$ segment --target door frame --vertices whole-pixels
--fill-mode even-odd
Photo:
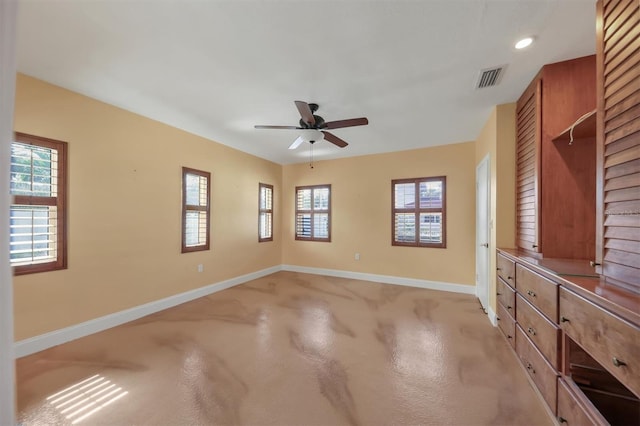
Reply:
[[[0,425],[16,425],[15,412],[16,403],[15,394],[15,368],[13,319],[13,293],[12,274],[9,258],[9,212],[10,208],[9,185],[9,173],[3,172],[10,169],[10,146],[13,133],[13,120],[16,77],[16,48],[17,0],[2,0],[0,4],[0,88],[0,142],[0,170],[4,170],[0,175],[0,220],[3,224],[0,228]]]
[[[491,311],[489,304],[490,299],[489,295],[491,283],[490,263],[491,243],[491,185],[490,154],[487,154],[478,164],[476,168],[476,234],[475,238],[476,246],[476,294],[485,313],[489,314]],[[483,200],[479,197],[481,183],[484,183],[486,190],[486,205],[483,206]],[[481,224],[480,209],[483,207],[486,209],[486,222]],[[484,274],[481,273],[482,269],[481,266],[483,262],[485,265]],[[483,289],[480,285],[482,278],[485,284]],[[483,233],[484,228],[484,235],[480,235]]]

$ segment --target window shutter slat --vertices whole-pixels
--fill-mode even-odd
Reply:
[[[446,244],[445,203],[445,183],[446,177],[434,177],[432,178],[400,179],[392,181],[392,229],[393,233],[392,240],[392,245],[398,245],[445,248]]]

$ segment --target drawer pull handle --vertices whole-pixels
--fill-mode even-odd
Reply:
[[[509,280],[510,280],[514,279],[510,276],[507,276],[508,281]]]
[[[503,294],[499,292],[496,293],[497,296],[501,296]]]
[[[503,269],[499,267],[496,268],[497,271],[501,271]]]
[[[590,266],[593,267],[599,266],[602,264],[597,262],[596,262],[592,260],[592,261],[589,262]]]
[[[563,316],[562,317],[561,315],[560,322],[564,323],[565,322],[569,322],[571,321],[567,318]]]
[[[536,248],[539,246],[537,244],[533,244],[532,247],[532,248]]]
[[[511,335],[507,335],[507,336],[508,339],[512,339],[512,336]]]
[[[531,364],[529,363],[528,363],[526,368],[533,374],[535,374],[535,370]]]
[[[505,307],[508,309],[506,310],[509,310],[513,308],[510,306]]]
[[[536,331],[532,327],[528,327],[527,332],[530,334],[535,336],[536,335]]]
[[[567,420],[561,416],[557,416],[559,417],[557,418],[559,423],[567,423]]]
[[[623,361],[622,361],[615,357],[612,358],[613,365],[617,367],[626,366],[627,364]]]
[[[532,297],[536,297],[536,293],[535,292],[531,290],[527,290],[527,294]]]

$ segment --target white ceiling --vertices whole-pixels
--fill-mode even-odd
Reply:
[[[325,141],[314,146],[315,159],[326,159],[410,149],[475,140],[494,105],[515,101],[542,65],[595,53],[595,0],[473,0],[377,1],[263,0],[259,1],[183,0],[20,0],[18,27],[18,71],[281,164],[308,161],[308,143],[293,151],[286,149],[299,133],[295,130],[255,130],[253,124],[296,125],[300,117],[293,100],[319,103],[319,114],[328,121],[365,116],[369,118],[369,126],[333,130],[334,134],[350,142],[343,150]],[[479,69],[507,64],[506,71],[499,86],[475,90]],[[514,51],[513,43],[524,35],[535,35],[536,43],[524,51]]]

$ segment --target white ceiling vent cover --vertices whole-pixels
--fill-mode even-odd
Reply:
[[[480,71],[476,85],[476,89],[480,89],[497,85],[500,81],[503,75],[507,65],[502,65],[500,66],[484,69]]]

